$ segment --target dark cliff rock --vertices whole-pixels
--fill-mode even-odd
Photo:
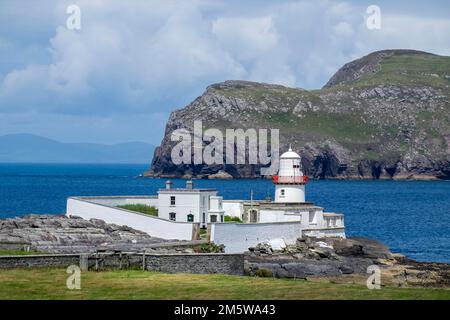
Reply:
[[[203,120],[203,129],[216,128],[222,131],[225,137],[225,129],[280,129],[281,153],[290,145],[301,155],[304,172],[312,178],[361,179],[450,179],[450,58],[412,50],[386,50],[376,52],[346,65],[337,72],[321,90],[308,90],[244,81],[229,81],[209,86],[204,94],[182,109],[172,112],[166,127],[165,135],[161,144],[155,151],[152,165],[146,176],[187,177],[204,177],[224,171],[235,178],[247,178],[260,177],[260,165],[249,165],[219,164],[215,165],[173,164],[171,160],[171,150],[176,143],[170,140],[170,135],[175,129],[184,128],[191,130],[195,120]]]

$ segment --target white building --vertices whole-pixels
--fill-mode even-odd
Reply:
[[[308,181],[308,177],[304,175],[301,169],[301,157],[290,149],[280,156],[280,165],[278,175],[271,177],[275,187],[274,201],[259,201],[225,200],[224,205],[225,215],[237,216],[247,223],[269,223],[298,221],[304,227],[308,229],[315,229],[319,230],[329,228],[344,228],[344,218],[343,214],[331,213],[324,213],[323,208],[314,205],[313,203],[305,201],[305,187]],[[341,236],[345,236],[343,230]]]
[[[183,222],[195,222],[200,223],[202,227],[206,227],[207,223],[224,222],[224,212],[222,206],[223,201],[221,196],[217,196],[217,189],[208,189],[194,188],[192,180],[186,181],[186,188],[173,188],[171,180],[166,181],[166,189],[159,189],[157,199],[158,217],[168,220]]]
[[[208,227],[210,240],[226,246],[226,252],[242,252],[260,242],[281,239],[287,244],[294,243],[298,237],[306,236],[327,237],[345,237],[344,215],[335,213],[326,213],[323,209],[305,200],[305,189],[308,179],[302,172],[300,156],[290,149],[281,155],[278,175],[271,177],[275,187],[274,200],[223,200],[216,189],[194,188],[192,181],[186,181],[186,188],[174,188],[170,180],[166,182],[165,188],[159,189],[156,196],[84,197],[72,197],[68,199],[67,215],[80,216],[87,219],[98,218],[110,223],[123,224],[161,238],[189,240],[198,239],[200,227]],[[151,216],[121,208],[125,204],[144,204],[158,208],[158,217]],[[243,223],[224,222],[224,216],[239,217]]]

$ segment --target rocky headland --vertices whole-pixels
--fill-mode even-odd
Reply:
[[[210,165],[202,164],[185,164],[175,165],[171,160],[171,151],[176,142],[171,141],[170,136],[175,129],[184,128],[192,131],[194,120],[202,120],[204,129],[217,128],[225,134],[225,129],[280,129],[281,152],[290,145],[301,155],[303,170],[310,178],[323,179],[450,179],[450,58],[413,50],[385,50],[372,53],[360,59],[350,62],[337,71],[323,88],[318,90],[306,90],[269,84],[243,81],[228,81],[209,86],[203,94],[184,108],[172,112],[166,126],[165,135],[160,145],[155,151],[151,167],[146,176],[195,178],[260,178],[260,166],[247,164],[225,164]]]

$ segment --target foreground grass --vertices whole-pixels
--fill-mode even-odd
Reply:
[[[0,271],[0,299],[450,299],[450,290],[446,289],[398,288],[384,287],[380,290],[368,290],[365,286],[353,284],[338,284],[323,280],[310,281],[217,275],[168,274],[139,271],[125,271],[83,272],[81,279],[81,290],[67,290],[66,285],[66,280],[69,275],[62,269],[16,269]]]

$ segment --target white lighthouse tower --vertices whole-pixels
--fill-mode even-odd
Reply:
[[[280,156],[279,170],[278,175],[272,177],[273,182],[275,185],[275,202],[280,203],[300,203],[305,202],[305,185],[308,181],[308,177],[303,175],[301,169],[300,156],[289,147],[289,150]]]

